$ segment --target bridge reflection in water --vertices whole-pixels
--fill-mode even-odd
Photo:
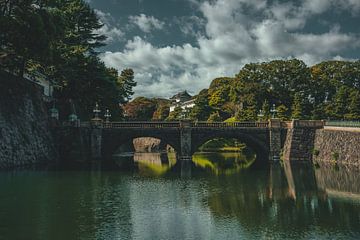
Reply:
[[[135,152],[133,153],[125,153],[114,155],[114,160],[120,168],[125,166],[130,167],[134,167],[138,169],[140,174],[145,175],[161,176],[171,171],[176,173],[179,169],[182,175],[187,176],[191,176],[191,171],[205,171],[215,175],[229,175],[234,174],[244,169],[250,168],[255,161],[256,157],[255,155],[246,155],[239,152],[209,152],[203,153],[199,152],[194,154],[192,157],[192,161],[178,161],[176,153],[172,152],[153,153],[143,152]]]

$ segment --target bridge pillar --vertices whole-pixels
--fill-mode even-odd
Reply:
[[[191,122],[189,121],[181,121],[180,126],[180,145],[181,149],[180,150],[180,160],[182,161],[186,160],[187,161],[191,161],[192,151],[191,147],[192,143],[191,134]]]
[[[102,157],[102,128],[93,126],[93,127],[91,130],[90,144],[91,150],[91,158],[96,159],[98,159]]]
[[[281,146],[281,120],[279,119],[270,119],[269,121],[270,131],[270,157],[269,155],[270,160],[274,160],[275,161],[280,160]]]

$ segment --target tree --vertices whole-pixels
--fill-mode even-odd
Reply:
[[[151,99],[150,99],[143,97],[137,97],[132,101],[124,105],[124,110],[126,113],[127,117],[131,120],[146,121],[151,120],[153,116],[156,109],[156,102]]]
[[[221,122],[222,120],[222,119],[219,114],[219,112],[215,112],[211,114],[207,120],[207,122]]]
[[[271,115],[270,117],[270,106],[268,101],[267,100],[266,98],[265,101],[263,103],[262,108],[262,112],[263,116],[262,119],[266,120],[270,119]]]
[[[293,101],[291,117],[293,119],[299,119],[303,118],[302,107],[302,101],[300,95],[301,94],[297,94],[299,93],[295,94],[294,101]]]
[[[177,106],[178,107],[175,107],[174,111],[170,112],[169,116],[166,119],[166,121],[171,121],[180,120],[182,117],[183,111],[181,107]]]
[[[276,108],[277,112],[277,118],[278,118],[283,121],[286,120],[290,119],[289,118],[288,112],[288,108],[284,105],[282,104]]]
[[[118,83],[119,85],[123,90],[121,98],[121,103],[125,103],[129,101],[130,100],[132,95],[134,94],[133,89],[137,84],[134,80],[134,72],[133,70],[129,68],[130,69],[124,69],[121,73],[118,79]]]
[[[154,113],[153,112],[152,120],[156,120],[160,121],[164,120],[168,117],[170,109],[170,102],[169,100],[161,99],[154,99],[154,100],[156,103],[156,109]]]
[[[212,81],[208,90],[209,100],[209,106],[219,109],[223,106],[223,104],[229,101],[230,83],[231,83],[233,79],[231,78],[224,77],[220,78],[217,78]]]
[[[349,94],[348,92],[348,88],[342,85],[334,96],[334,101],[333,99],[332,106],[333,108],[328,110],[329,115],[337,119],[344,119],[344,116],[347,112],[347,99]]]
[[[357,89],[352,89],[349,96],[348,112],[349,113],[345,114],[345,118],[349,120],[359,120],[360,118],[360,91],[356,90]]]
[[[195,104],[195,106],[191,109],[190,114],[190,119],[200,121],[206,121],[209,117],[213,110],[209,105],[208,100],[208,91],[209,90],[205,89],[201,91],[200,92],[196,97]]]
[[[40,65],[45,65],[51,59],[52,53],[52,45],[58,36],[57,28],[55,26],[55,21],[59,21],[59,19],[55,19],[56,11],[53,11],[46,8],[40,8],[35,0],[19,0],[15,1],[2,1],[0,6],[3,14],[0,15],[0,26],[1,30],[0,39],[0,60],[2,67],[6,68],[12,72],[17,74],[22,77],[29,61],[35,62]]]

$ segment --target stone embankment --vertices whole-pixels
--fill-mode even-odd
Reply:
[[[47,163],[56,161],[57,157],[57,153],[53,139],[50,131],[46,106],[42,99],[42,89],[38,86],[19,78],[13,76],[5,72],[0,72],[0,163],[0,169],[8,168],[46,162]]]
[[[303,126],[300,124],[307,123],[303,121],[293,120],[291,124],[287,127],[285,141],[283,147],[283,154],[282,156],[284,160],[297,161],[313,161],[333,164],[340,164],[351,165],[360,167],[360,128],[336,127],[329,127],[325,126],[319,127],[315,124],[314,127]]]
[[[324,127],[326,128],[317,130],[315,134],[313,156],[313,160],[318,161],[324,162],[328,162],[332,164],[343,164],[352,165],[360,167],[360,129],[338,128],[331,127],[333,128]]]

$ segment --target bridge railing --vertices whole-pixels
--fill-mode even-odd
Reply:
[[[103,123],[103,128],[178,128],[180,127],[180,123],[178,122],[148,122],[142,121],[144,122],[107,122]]]
[[[336,121],[332,120],[334,121],[327,121],[325,122],[325,126],[338,127],[347,127],[356,128],[360,128],[360,121]]]
[[[206,122],[193,122],[192,125],[193,128],[266,128],[270,125],[269,124],[268,122],[210,122],[212,123]]]
[[[177,128],[187,127],[196,128],[269,128],[269,122],[211,122],[213,123],[205,122],[164,122],[134,121],[131,122],[102,122],[95,124],[98,126],[104,128],[111,128],[115,129],[120,128]],[[90,127],[94,124],[90,122],[81,122],[80,127]]]
[[[324,126],[324,121],[320,120],[293,120],[292,123],[292,127],[295,128],[299,127],[302,128],[323,128]]]

